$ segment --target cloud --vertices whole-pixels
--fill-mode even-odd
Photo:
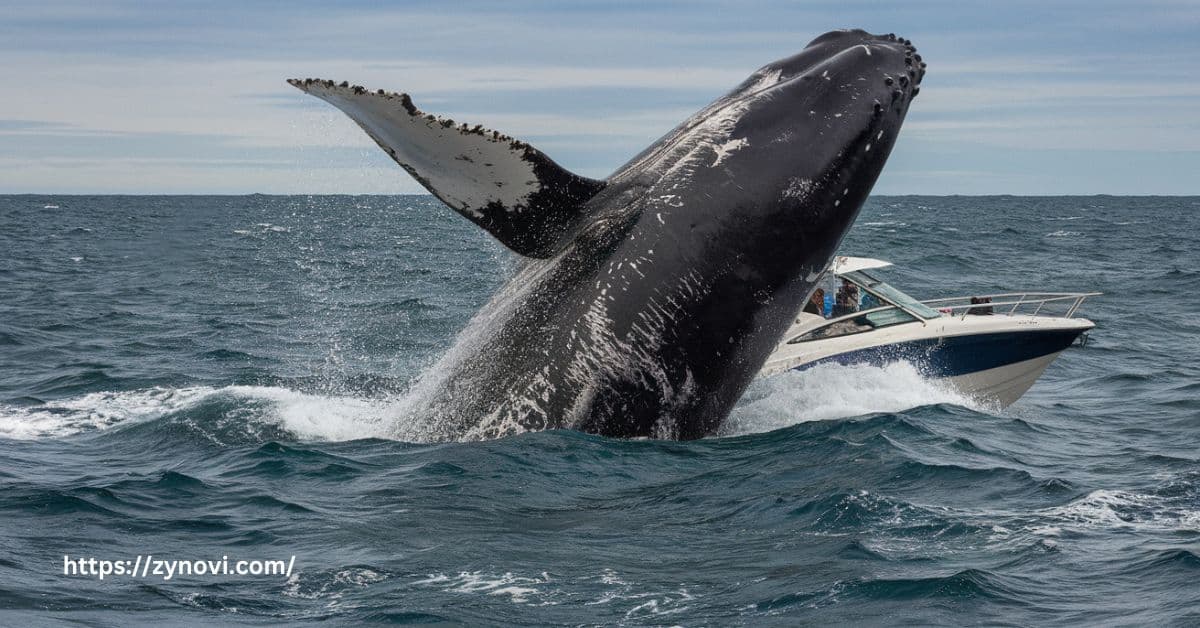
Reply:
[[[602,176],[765,62],[794,52],[823,30],[848,24],[901,33],[916,40],[931,68],[877,192],[908,190],[918,181],[929,193],[974,184],[979,192],[1049,190],[1057,179],[1075,189],[1090,180],[1098,192],[1114,187],[1113,177],[1096,174],[1084,158],[1061,159],[1062,152],[1120,154],[1130,168],[1200,168],[1200,127],[1191,114],[1200,91],[1200,46],[1194,36],[1200,8],[1189,2],[1049,4],[1027,0],[998,4],[916,1],[896,6],[834,1],[749,7],[732,1],[650,2],[618,6],[588,3],[407,3],[403,6],[299,0],[288,4],[182,3],[160,12],[134,1],[10,3],[0,24],[0,45],[9,75],[0,110],[0,192],[44,185],[46,190],[244,192],[365,191],[390,192],[419,190],[344,115],[282,83],[286,77],[320,76],[411,93],[421,108],[532,140],[561,163],[591,176]],[[1062,172],[1054,178],[1023,171],[1019,175],[987,176],[1020,160]],[[1141,182],[1197,192],[1198,186],[1146,172]],[[979,167],[959,167],[975,156]]]

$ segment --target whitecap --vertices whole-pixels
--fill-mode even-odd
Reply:
[[[1124,528],[1178,532],[1200,532],[1200,514],[1188,505],[1155,494],[1118,490],[1097,489],[1066,504],[1038,511],[1039,518],[1050,521],[1035,528],[1032,532],[1049,531],[1060,532],[1062,528]]]

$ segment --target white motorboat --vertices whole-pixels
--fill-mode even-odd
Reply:
[[[1062,352],[1076,342],[1084,344],[1095,323],[1074,316],[1085,299],[1101,293],[1011,293],[955,297],[918,301],[877,278],[875,270],[892,265],[883,260],[837,256],[821,284],[843,282],[836,298],[816,299],[801,313],[762,369],[764,376],[830,363],[882,366],[899,361],[909,362],[926,377],[943,381],[969,396],[1006,407],[1021,397]]]

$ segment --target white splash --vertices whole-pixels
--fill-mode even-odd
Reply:
[[[146,390],[121,392],[97,392],[32,407],[16,407],[0,406],[0,437],[24,440],[67,436],[86,431],[103,430],[131,420],[149,420],[190,406],[211,392],[210,388],[189,388],[177,389],[154,388]]]
[[[395,418],[402,399],[377,399],[311,394],[278,387],[252,386],[227,386],[223,387],[154,388],[130,391],[98,392],[29,407],[0,406],[0,437],[22,440],[63,437],[147,421],[186,411],[206,402],[231,398],[260,408],[262,412],[254,413],[245,420],[274,423],[303,440],[339,441],[366,438],[391,438],[396,436]]]
[[[940,383],[923,378],[911,364],[899,362],[880,368],[869,366],[820,365],[802,372],[791,371],[755,381],[729,417],[721,431],[723,437],[770,431],[804,422],[836,419],[876,413],[899,412],[917,407],[936,404],[950,404],[978,408],[976,402]]]

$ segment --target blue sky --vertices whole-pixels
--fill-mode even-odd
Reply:
[[[573,171],[601,178],[681,120],[769,61],[792,54],[826,30],[848,27],[901,34],[916,43],[930,69],[875,193],[880,194],[1200,194],[1200,2],[1015,1],[797,2],[324,2],[0,2],[0,53],[7,77],[0,98],[0,193],[404,193],[422,190],[342,114],[285,84],[287,77],[318,76],[410,93],[421,109],[500,130],[532,143]]]

